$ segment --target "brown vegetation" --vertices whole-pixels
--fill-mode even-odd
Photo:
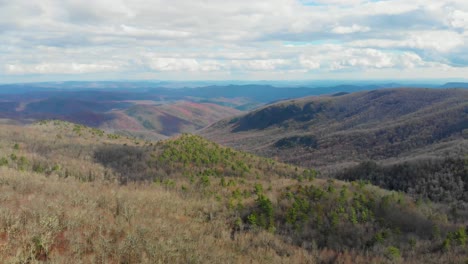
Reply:
[[[276,157],[282,161],[308,167],[317,167],[327,171],[368,160],[385,160],[397,157],[412,157],[435,152],[441,146],[447,147],[446,151],[451,151],[453,146],[468,145],[468,90],[460,89],[383,89],[374,91],[353,93],[339,96],[324,96],[290,100],[274,104],[235,118],[218,122],[203,130],[200,134],[205,137],[221,144],[267,157]],[[452,142],[452,146],[447,145]]]
[[[392,193],[361,182],[349,183],[316,179],[317,172],[240,152],[214,144],[197,136],[187,135],[159,143],[143,141],[105,133],[99,130],[60,121],[49,121],[25,127],[0,125],[0,258],[6,263],[77,263],[322,263],[436,263],[465,261],[467,257],[465,222],[454,223],[447,219],[446,212],[436,205],[415,202],[401,193]]]

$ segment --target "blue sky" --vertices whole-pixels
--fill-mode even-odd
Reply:
[[[238,0],[234,1],[204,0],[197,1],[185,0],[0,0],[0,83],[13,82],[73,80],[146,79],[175,80],[252,80],[375,79],[442,79],[465,78],[468,74],[468,0],[398,0],[376,1],[350,0]]]

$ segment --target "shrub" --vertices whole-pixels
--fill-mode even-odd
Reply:
[[[3,157],[0,159],[0,167],[3,166],[7,166],[9,162],[8,162],[7,158]]]
[[[391,260],[397,260],[401,258],[401,254],[399,249],[393,246],[388,246],[386,250],[385,256]]]

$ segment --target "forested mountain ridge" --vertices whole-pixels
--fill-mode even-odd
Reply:
[[[341,164],[345,165],[369,159],[384,160],[392,158],[419,155],[418,150],[424,149],[425,154],[438,152],[438,146],[451,148],[455,145],[465,145],[468,138],[468,89],[412,89],[384,89],[372,91],[288,100],[267,106],[243,115],[216,123],[200,132],[204,137],[226,145],[268,157],[276,157],[283,161],[305,166],[335,166]],[[450,146],[446,142],[457,142]]]

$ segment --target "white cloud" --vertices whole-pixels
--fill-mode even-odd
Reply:
[[[448,19],[449,25],[455,28],[460,28],[466,30],[468,30],[468,12],[466,12],[459,10],[455,10],[449,15]]]
[[[376,15],[381,14],[391,15],[400,14],[420,9],[424,1],[419,0],[411,1],[407,1],[401,0],[389,1],[386,0],[382,1],[368,1],[359,8],[362,8],[362,12]],[[425,5],[429,4],[427,0]]]
[[[404,67],[405,68],[414,68],[418,66],[421,66],[425,64],[421,57],[418,55],[414,53],[409,52],[405,52],[401,57],[400,55],[400,62]]]
[[[337,26],[332,29],[332,32],[338,34],[348,34],[362,32],[366,32],[370,31],[370,28],[365,26],[360,26],[356,24],[351,25],[353,26]]]
[[[441,69],[441,65],[463,67],[468,66],[467,50],[468,46],[468,2],[464,0],[393,0],[379,1],[357,0],[231,0],[224,1],[212,0],[199,1],[179,0],[27,0],[0,1],[0,78],[7,79],[9,75],[79,74],[117,72],[122,79],[155,74],[160,78],[229,76],[229,73],[239,74],[246,78],[286,76],[308,78],[315,73],[341,74],[345,71],[389,71],[409,68],[415,74],[420,74],[422,70]]]
[[[448,31],[435,31],[415,31],[406,33],[406,35],[402,36],[398,34],[396,39],[370,39],[354,41],[350,43],[351,46],[360,47],[392,48],[407,48],[425,50],[433,50],[439,52],[448,52],[465,44],[464,36],[456,32]]]
[[[330,61],[330,68],[334,70],[349,68],[387,68],[395,66],[394,59],[389,54],[373,49],[344,49],[339,53],[334,56],[335,58]]]
[[[199,63],[196,60],[192,59],[167,58],[166,58],[156,58],[149,63],[149,65],[153,70],[160,71],[197,71],[200,67]]]
[[[43,63],[41,64],[25,64],[10,64],[6,65],[5,70],[6,74],[16,74],[14,75],[23,74],[77,74],[99,72],[109,72],[118,70],[119,66],[115,65],[95,64],[64,63]]]
[[[288,61],[283,59],[268,59],[264,60],[235,60],[231,61],[229,67],[233,69],[239,70],[254,71],[261,71],[276,70],[288,64]]]
[[[173,39],[190,37],[192,33],[184,31],[168,30],[155,30],[138,28],[124,25],[120,25],[122,31],[116,33],[119,34],[135,37],[147,37],[168,38]]]
[[[321,65],[320,64],[313,56],[306,57],[308,56],[301,56],[299,60],[300,64],[305,68],[309,70],[319,69]]]

